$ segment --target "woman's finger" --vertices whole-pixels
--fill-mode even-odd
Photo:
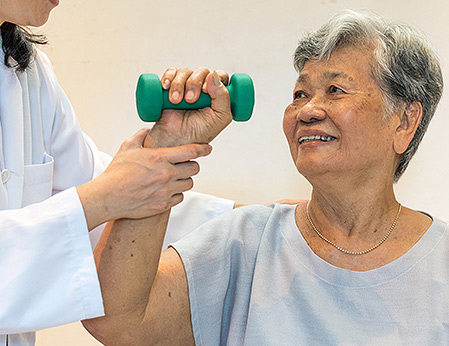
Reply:
[[[171,84],[169,94],[169,99],[171,103],[177,104],[181,102],[184,97],[185,87],[187,79],[191,76],[192,72],[192,70],[188,68],[177,69],[176,75],[172,81]]]
[[[227,86],[229,83],[229,76],[225,71],[221,70],[216,70],[215,72],[219,75],[220,79],[225,86]]]
[[[208,93],[211,98],[211,107],[219,118],[227,125],[232,121],[231,106],[229,94],[221,79],[215,70],[213,73],[209,75],[207,80],[208,84]]]
[[[229,76],[225,71],[221,70],[218,70],[211,72],[208,74],[212,74],[215,72],[218,76],[222,83],[226,86],[229,84]],[[206,77],[206,82],[203,83],[202,91],[205,93],[207,92],[207,81],[209,78],[209,76]]]
[[[163,89],[168,90],[170,87],[172,80],[175,78],[177,70],[176,68],[168,68],[164,73],[161,79],[161,84],[163,88]]]
[[[207,68],[201,67],[196,69],[192,74],[187,81],[185,91],[186,89],[186,94],[185,99],[187,102],[192,103],[197,101],[201,93],[203,84],[204,84],[206,78],[210,72]]]

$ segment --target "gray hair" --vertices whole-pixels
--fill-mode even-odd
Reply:
[[[294,65],[297,72],[301,72],[306,62],[310,60],[328,60],[332,52],[344,46],[365,47],[374,47],[374,54],[375,60],[371,66],[373,78],[382,91],[385,101],[385,109],[390,114],[401,105],[408,105],[414,102],[421,102],[423,110],[422,119],[413,138],[405,152],[400,157],[394,176],[394,181],[397,182],[404,172],[413,156],[417,150],[442,95],[443,85],[442,73],[438,59],[422,35],[408,26],[401,24],[389,23],[373,14],[350,11],[346,11],[333,19],[316,31],[308,33],[299,43],[294,55]]]

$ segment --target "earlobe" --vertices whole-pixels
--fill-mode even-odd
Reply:
[[[406,107],[402,111],[400,123],[396,130],[394,144],[394,149],[396,153],[400,155],[406,150],[410,143],[418,127],[421,120],[422,114],[422,106],[420,102],[413,102],[405,106]]]

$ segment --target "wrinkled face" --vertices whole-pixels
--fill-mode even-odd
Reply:
[[[51,10],[59,4],[59,0],[0,0],[0,24],[6,21],[23,26],[40,26],[46,23],[48,19]]]
[[[394,171],[396,155],[393,149],[394,124],[393,117],[385,117],[385,109],[381,91],[371,76],[370,63],[373,59],[371,50],[362,50],[352,47],[343,47],[334,52],[328,61],[310,61],[306,63],[298,78],[293,94],[293,101],[285,110],[283,126],[293,159],[299,172],[309,179],[317,175],[329,173],[359,176],[370,174],[374,170],[381,169]]]

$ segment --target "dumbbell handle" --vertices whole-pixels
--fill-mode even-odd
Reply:
[[[162,110],[167,109],[174,109],[187,110],[204,108],[211,106],[211,97],[207,94],[201,93],[199,99],[193,103],[189,103],[183,100],[178,104],[170,103],[168,90],[162,89],[160,81],[157,75],[149,73],[147,74],[142,74],[139,78],[136,90],[136,103],[139,116],[143,121],[150,122],[157,121],[160,117]],[[250,77],[246,74],[240,73],[235,73],[230,80],[230,84],[226,87],[229,92],[231,103],[231,110],[234,121],[247,121],[251,116],[254,105],[254,86]]]

